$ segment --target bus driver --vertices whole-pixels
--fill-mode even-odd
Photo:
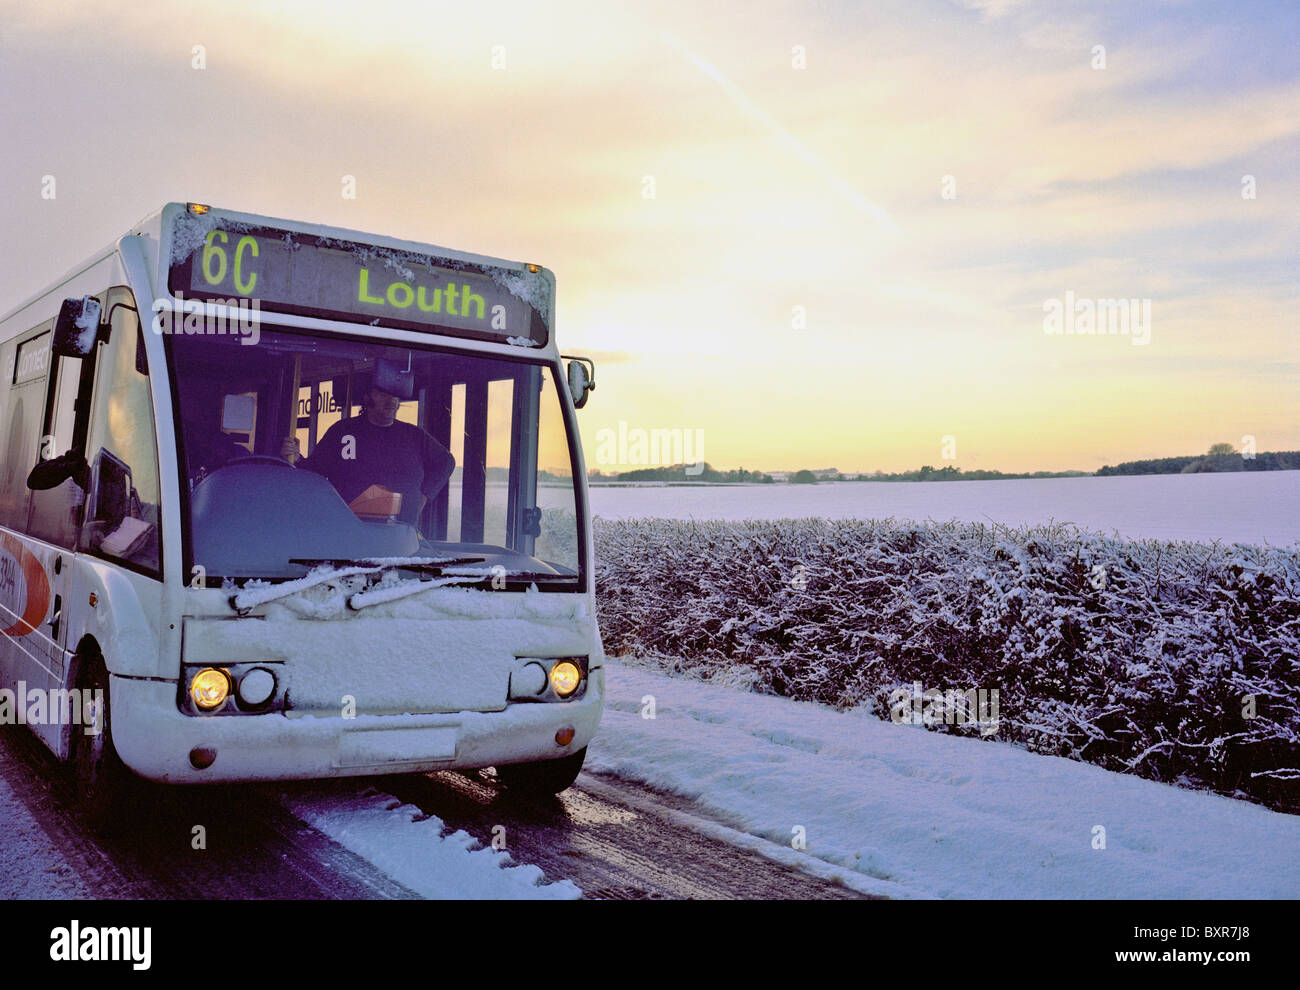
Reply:
[[[301,457],[296,438],[288,437],[283,442],[280,454],[296,466],[321,474],[331,482],[345,501],[350,503],[373,485],[380,485],[402,496],[398,520],[416,526],[426,498],[434,498],[447,483],[455,466],[455,458],[439,441],[419,427],[396,419],[401,399],[397,395],[372,385],[366,394],[363,414],[338,421],[327,430],[309,457]]]

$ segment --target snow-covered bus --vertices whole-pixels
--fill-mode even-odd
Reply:
[[[603,695],[602,647],[595,619],[592,542],[583,457],[574,416],[595,383],[590,361],[560,355],[554,338],[554,278],[546,268],[326,227],[173,202],[0,322],[0,438],[0,720],[25,722],[72,769],[89,816],[110,819],[134,775],[162,782],[246,781],[493,767],[507,787],[556,793],[574,781],[599,720]]]

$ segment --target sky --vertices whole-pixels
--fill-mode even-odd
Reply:
[[[1300,450],[1300,9],[1288,3],[918,0],[870,2],[473,3],[144,0],[116,7],[56,0],[6,0],[0,8],[0,263],[0,310],[7,311],[171,200],[344,227],[548,266],[556,275],[559,348],[596,359],[598,387],[579,416],[589,469],[628,469],[596,442],[603,431],[682,429],[715,467],[908,471],[925,464],[1011,471],[1092,469],[1123,460],[1194,453],[1252,436],[1258,450]],[[1132,300],[1134,321],[1115,334],[1074,333],[1098,300]]]

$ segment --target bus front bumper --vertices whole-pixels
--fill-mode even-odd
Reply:
[[[503,711],[408,715],[359,715],[353,718],[274,714],[195,717],[179,711],[175,683],[112,676],[110,686],[112,737],[122,761],[139,775],[158,782],[191,783],[320,778],[477,768],[558,758],[584,748],[597,731],[604,695],[604,668],[592,669],[584,696],[571,702],[510,704]],[[557,744],[557,733],[572,728],[572,739],[564,745]]]

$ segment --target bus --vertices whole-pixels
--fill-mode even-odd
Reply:
[[[504,787],[557,794],[574,781],[599,722],[604,692],[603,652],[595,613],[593,551],[585,467],[575,417],[596,382],[589,359],[559,355],[554,333],[554,276],[545,268],[374,235],[173,202],[0,321],[0,438],[5,436],[0,489],[0,722],[24,722],[70,770],[85,814],[100,826],[119,814],[136,777],[174,784],[316,778],[494,767]]]

